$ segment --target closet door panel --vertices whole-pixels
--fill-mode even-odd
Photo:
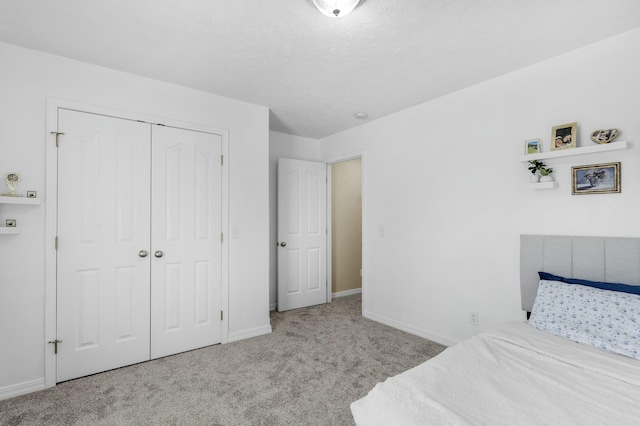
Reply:
[[[149,359],[150,317],[150,269],[149,258],[141,258],[138,251],[150,249],[149,211],[150,207],[150,125],[133,121],[62,109],[59,112],[58,130],[64,132],[58,150],[58,228],[59,246],[57,252],[57,339],[63,341],[58,345],[57,376],[58,382],[135,363]]]
[[[151,357],[156,358],[217,343],[221,341],[221,223],[221,153],[222,141],[219,135],[166,127],[154,127],[152,153],[152,241],[154,258],[152,260]]]

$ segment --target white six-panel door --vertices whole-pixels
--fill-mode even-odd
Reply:
[[[221,341],[221,171],[221,136],[167,127],[153,126],[152,167],[152,230],[153,254],[151,274],[152,292],[151,316],[152,322],[151,357],[155,358],[217,343]]]
[[[219,135],[160,126],[93,114],[59,109],[58,131],[64,132],[58,152],[58,236],[60,241],[57,253],[57,339],[63,341],[58,345],[57,382],[221,342],[221,246],[222,202],[221,157],[222,141]]]
[[[57,338],[63,342],[58,345],[57,368],[57,381],[62,381],[142,361],[149,359],[149,309],[150,287],[149,257],[139,257],[140,250],[150,250],[149,210],[150,202],[150,126],[142,123],[60,109],[59,114],[59,128],[65,129],[64,139],[58,151],[58,235],[60,239],[58,253],[57,299]]]
[[[320,304],[327,302],[327,257],[326,253],[327,229],[327,200],[326,163],[279,158],[278,166],[278,310],[282,311]]]

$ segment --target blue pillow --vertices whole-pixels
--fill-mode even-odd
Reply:
[[[624,284],[616,283],[597,282],[573,278],[566,278],[543,272],[539,272],[539,276],[541,280],[558,281],[570,284],[575,284],[607,290],[640,295],[640,286],[636,286]]]

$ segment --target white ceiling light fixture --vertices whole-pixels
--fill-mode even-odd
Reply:
[[[345,16],[354,10],[358,4],[359,4],[360,0],[312,0],[314,4],[320,12],[329,17],[334,18],[340,18]]]

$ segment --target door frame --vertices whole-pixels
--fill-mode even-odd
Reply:
[[[367,184],[366,179],[366,155],[365,151],[356,151],[333,157],[326,161],[327,167],[327,303],[331,303],[332,299],[332,179],[331,166],[334,164],[356,159],[361,159],[362,186],[361,190],[362,200],[362,274],[361,278],[362,290],[362,312],[365,312],[366,302],[366,280],[367,276],[366,271],[366,250],[367,246],[366,241],[366,224],[367,222],[366,193]]]
[[[57,179],[58,167],[57,160],[56,135],[51,133],[57,131],[58,109],[67,109],[85,113],[96,114],[127,120],[141,121],[151,124],[161,124],[176,128],[220,135],[222,139],[222,154],[225,160],[222,170],[222,232],[229,237],[229,133],[228,129],[187,122],[134,112],[48,97],[46,101],[45,152],[45,259],[44,340],[43,344],[45,388],[56,386],[56,356],[51,345],[46,342],[56,340],[57,326],[56,322],[57,312],[57,259],[55,245],[58,218],[57,205]],[[224,313],[221,328],[221,343],[228,343],[229,339],[228,309],[229,305],[229,238],[224,238],[222,244],[221,269],[221,307]]]

